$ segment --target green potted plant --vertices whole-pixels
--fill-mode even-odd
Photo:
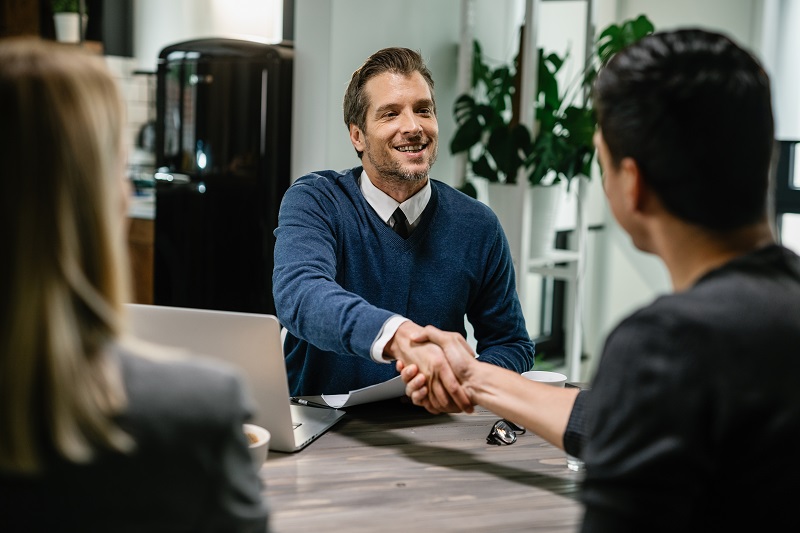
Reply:
[[[84,3],[83,17],[81,20],[81,0],[51,0],[51,6],[53,14],[56,34],[56,39],[61,42],[67,42],[76,43],[81,41],[81,35],[85,30],[88,17]]]
[[[467,153],[468,169],[473,176],[485,178],[489,183],[489,204],[496,212],[511,243],[519,242],[520,221],[518,211],[520,196],[517,188],[498,186],[494,184],[516,184],[519,175],[524,175],[532,186],[552,185],[566,182],[567,188],[575,176],[590,176],[595,152],[592,139],[596,124],[589,91],[599,69],[615,52],[655,30],[652,23],[643,15],[618,25],[613,24],[604,29],[594,43],[592,55],[587,60],[576,82],[561,92],[557,76],[568,57],[538,49],[538,83],[534,106],[537,133],[535,137],[519,119],[519,96],[520,70],[517,56],[511,64],[491,68],[485,63],[480,45],[476,40],[473,45],[472,90],[458,97],[453,107],[457,126],[450,145],[451,154]],[[561,187],[536,187],[530,190],[530,224],[529,257],[548,256],[553,248],[555,225],[563,192]],[[477,196],[474,186],[468,181],[460,189],[467,194]]]
[[[538,133],[534,139],[526,126],[520,122],[518,100],[520,71],[517,56],[511,64],[492,68],[485,63],[480,45],[476,40],[473,45],[472,90],[459,96],[453,106],[457,127],[450,145],[451,154],[467,152],[469,169],[474,176],[483,177],[491,183],[516,184],[519,169],[524,168],[531,185],[540,185],[548,174],[553,181],[569,180],[578,175],[589,176],[594,154],[592,139],[595,123],[589,91],[598,69],[616,52],[655,30],[645,15],[619,24],[612,24],[602,31],[595,42],[594,55],[589,58],[576,84],[560,92],[557,75],[567,59],[554,53],[547,54],[539,48],[538,83],[535,106]]]

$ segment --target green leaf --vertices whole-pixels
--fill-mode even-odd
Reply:
[[[485,155],[481,155],[479,158],[472,162],[472,170],[475,175],[486,179],[491,182],[498,182],[499,178],[497,173],[490,165]]]
[[[460,125],[455,132],[450,144],[450,153],[456,154],[467,151],[473,146],[481,141],[483,127],[476,116],[472,116],[462,123]]]
[[[597,51],[601,64],[605,65],[612,56],[627,46],[639,40],[643,37],[654,32],[654,25],[645,15],[641,15],[635,19],[624,21],[621,26],[612,24],[601,33],[597,40]]]
[[[532,150],[531,134],[527,127],[522,124],[516,124],[518,125],[510,130],[512,141],[518,152],[521,152],[520,157],[524,159],[529,155]]]
[[[655,27],[653,25],[645,15],[641,15],[633,20],[628,20],[623,24],[622,33],[624,40],[624,46],[629,45],[639,40],[643,37],[653,32]]]
[[[476,116],[480,117],[480,119],[483,125],[484,129],[489,130],[499,127],[503,127],[506,123],[501,113],[490,105],[481,104],[476,106],[475,111]]]
[[[79,0],[51,0],[51,5],[53,13],[69,12],[78,13],[79,11]]]
[[[539,50],[540,58],[538,69],[538,94],[544,97],[537,96],[537,100],[542,103],[555,109],[558,107],[560,100],[556,75],[560,67],[558,55],[554,61],[553,56],[556,54],[552,54],[546,58],[544,57],[541,49]]]
[[[572,143],[578,146],[591,148],[593,145],[593,137],[596,124],[592,110],[570,106],[565,111],[564,116],[561,121],[562,126],[566,129]]]
[[[487,143],[487,150],[494,160],[496,168],[500,174],[504,175],[506,183],[512,183],[516,182],[517,174],[524,161],[524,154],[523,149],[520,143],[529,143],[530,137],[527,131],[523,132],[520,130],[527,130],[525,126],[519,125],[514,128],[500,128],[493,131]]]
[[[480,82],[485,84],[490,75],[490,70],[482,59],[482,52],[481,47],[478,41],[474,39],[473,44],[472,71],[472,84],[471,86],[474,90]]]
[[[456,100],[454,104],[454,115],[456,123],[459,124],[465,122],[474,116],[476,112],[475,110],[477,105],[474,99],[469,94],[461,94]]]
[[[470,182],[466,182],[456,189],[477,200],[477,190],[474,185]]]

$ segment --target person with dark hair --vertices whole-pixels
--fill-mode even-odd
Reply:
[[[300,395],[337,394],[375,384],[398,376],[392,362],[398,359],[425,369],[427,374],[440,377],[433,385],[432,399],[438,411],[451,411],[468,406],[440,348],[432,343],[410,343],[409,338],[427,324],[465,335],[465,315],[472,325],[482,361],[523,373],[533,366],[533,349],[516,292],[515,275],[507,241],[496,215],[486,206],[428,175],[437,155],[438,129],[432,76],[419,53],[405,48],[387,48],[374,53],[353,74],[345,94],[343,106],[345,127],[362,165],[343,172],[325,170],[302,176],[289,189],[282,200],[276,236],[273,290],[278,318],[287,331],[284,347],[291,394]]]
[[[795,353],[800,341],[800,258],[774,241],[768,219],[769,175],[774,133],[768,76],[754,57],[723,35],[701,30],[680,30],[650,35],[617,54],[598,75],[593,94],[599,124],[595,137],[607,197],[614,216],[638,249],[657,255],[668,269],[674,290],[623,320],[609,335],[590,390],[556,389],[478,362],[460,336],[430,327],[413,340],[439,343],[471,404],[482,406],[534,432],[586,462],[581,494],[585,509],[582,531],[770,530],[798,528],[800,519],[793,507],[795,481],[800,468],[790,455],[800,446],[800,360]],[[416,404],[428,406],[426,375],[415,367],[398,363],[409,395]]]

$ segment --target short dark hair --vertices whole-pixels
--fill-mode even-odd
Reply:
[[[713,230],[726,231],[754,223],[765,216],[774,135],[769,76],[753,56],[724,35],[697,29],[687,29],[653,34],[621,51],[601,70],[595,83],[593,96],[600,129],[615,166],[625,157],[632,157],[639,165],[644,180],[653,189],[670,212],[686,221]]]
[[[353,123],[362,131],[366,131],[366,115],[369,104],[364,88],[365,84],[372,78],[386,72],[398,73],[408,76],[415,72],[420,73],[427,83],[430,91],[433,104],[433,111],[435,115],[435,102],[433,78],[420,53],[407,48],[392,47],[379,50],[373,54],[354,72],[344,95],[343,108],[344,121],[347,128]],[[357,151],[360,159],[363,153]]]

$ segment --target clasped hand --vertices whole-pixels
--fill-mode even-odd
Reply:
[[[477,363],[474,352],[463,337],[458,333],[442,331],[432,326],[421,327],[408,321],[400,327],[395,335],[393,348],[397,369],[406,385],[406,393],[414,403],[435,414],[446,412],[473,412],[474,406],[463,383],[468,377],[473,365]]]

